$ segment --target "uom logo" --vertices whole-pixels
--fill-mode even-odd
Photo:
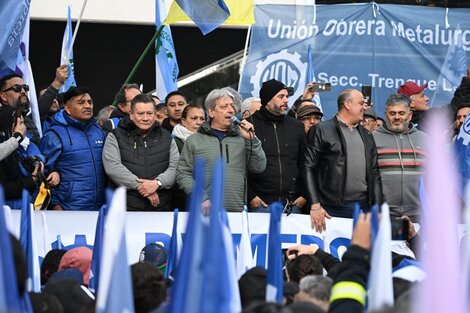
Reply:
[[[306,73],[307,64],[302,62],[300,54],[296,52],[290,53],[285,49],[280,52],[268,55],[264,60],[258,62],[256,66],[256,71],[255,75],[251,77],[250,82],[253,86],[252,96],[258,96],[262,83],[273,78],[282,82],[289,87],[293,87],[295,92],[294,97],[295,97],[297,93],[302,91],[305,84],[305,79],[303,73]]]

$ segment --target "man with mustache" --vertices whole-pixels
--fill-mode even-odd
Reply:
[[[411,101],[407,96],[400,94],[392,94],[387,98],[385,114],[386,124],[381,126],[373,135],[376,143],[378,155],[378,160],[384,193],[384,201],[388,203],[390,207],[390,215],[394,217],[399,217],[406,215],[414,222],[418,222],[420,214],[419,183],[419,179],[423,172],[423,167],[425,159],[425,151],[424,146],[427,139],[425,133],[417,129],[411,122],[413,113],[410,108]]]
[[[286,213],[301,213],[301,209],[306,206],[306,199],[302,196],[300,172],[302,158],[305,148],[305,133],[303,123],[287,115],[289,90],[282,82],[272,79],[263,83],[260,90],[261,108],[252,115],[248,120],[253,123],[267,159],[266,169],[260,173],[248,173],[248,200],[250,211],[259,212],[268,212],[268,205],[274,202],[279,201],[286,205]]]
[[[105,136],[104,132],[93,117],[93,102],[88,90],[80,87],[71,87],[64,95],[64,109],[55,114],[52,120],[51,125],[41,140],[40,149],[47,158],[45,168],[48,174],[48,182],[52,189],[51,205],[54,210],[98,210],[104,202],[105,175],[102,160],[102,153]]]
[[[38,130],[32,119],[30,109],[30,102],[27,94],[29,90],[29,86],[27,86],[19,74],[10,74],[0,78],[0,103],[3,105],[7,105],[20,112],[23,116],[25,125],[31,141],[38,145],[40,139]]]

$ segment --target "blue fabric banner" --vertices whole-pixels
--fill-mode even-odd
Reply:
[[[405,81],[412,80],[419,84],[429,83],[426,93],[431,99],[430,106],[441,106],[449,103],[455,89],[465,74],[468,55],[470,48],[470,9],[449,9],[446,15],[446,8],[439,8],[403,5],[378,5],[374,3],[361,4],[333,5],[318,5],[315,11],[313,6],[269,5],[257,5],[255,9],[256,24],[253,25],[248,59],[241,78],[240,91],[243,97],[258,96],[261,83],[274,77],[295,89],[290,105],[300,95],[308,82],[306,76],[308,44],[312,46],[316,82],[331,82],[333,91],[321,93],[322,105],[326,118],[333,116],[337,110],[336,100],[340,91],[349,88],[361,89],[362,85],[372,85],[372,102],[377,113],[383,117],[385,101],[389,94],[396,91]]]
[[[18,52],[23,35],[23,32],[28,19],[28,15],[30,4],[30,0],[2,0],[0,3],[0,20],[2,21],[0,24],[0,70],[5,71],[9,70],[14,71],[16,67]]]

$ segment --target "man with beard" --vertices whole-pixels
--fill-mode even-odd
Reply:
[[[252,115],[252,121],[265,153],[267,162],[265,170],[260,173],[252,172],[248,173],[248,201],[251,212],[269,212],[268,205],[277,201],[282,202],[286,207],[286,212],[301,213],[302,209],[306,204],[306,199],[302,196],[300,172],[303,154],[305,150],[305,133],[303,124],[294,118],[287,116],[288,104],[288,89],[282,82],[272,79],[263,83],[260,90],[261,108]]]
[[[10,74],[0,78],[0,101],[2,105],[7,105],[20,112],[24,117],[24,122],[31,141],[38,145],[40,138],[38,130],[31,117],[30,108],[30,104],[28,96],[29,87],[18,74]]]
[[[399,217],[406,215],[414,222],[418,221],[420,214],[420,205],[418,188],[419,182],[419,178],[423,172],[423,165],[425,157],[424,146],[426,139],[426,134],[418,130],[414,125],[410,123],[413,114],[410,108],[411,101],[407,96],[400,94],[392,94],[387,98],[385,116],[386,124],[381,126],[373,135],[377,146],[379,168],[382,180],[382,186],[384,197],[384,201],[388,203],[390,207],[390,216]]]

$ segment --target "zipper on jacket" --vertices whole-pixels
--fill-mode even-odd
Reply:
[[[228,144],[225,144],[226,152],[226,163],[229,163],[229,153]]]
[[[144,160],[145,172],[148,173],[149,173],[148,162],[148,152],[146,139],[143,140],[144,146]]]
[[[280,153],[281,154],[279,141],[278,138],[277,131],[277,127],[276,123],[272,123],[273,125],[275,137],[276,138],[278,162],[279,164],[280,180],[279,197],[279,201],[282,201],[281,197],[283,186],[282,181],[283,175],[281,159]]]
[[[95,160],[94,153],[93,155],[94,150],[93,147],[90,142],[88,135],[86,131],[84,131],[85,136],[89,147],[92,159],[93,163],[92,161],[93,168],[95,175],[95,193],[94,208],[98,207],[97,206],[98,184],[98,178]]]

